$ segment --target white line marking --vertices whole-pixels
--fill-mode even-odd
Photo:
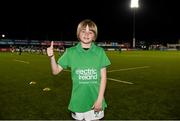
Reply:
[[[109,80],[118,82],[123,83],[130,84],[134,84],[134,83],[126,81],[124,81],[116,79],[110,78],[106,78]]]
[[[149,68],[151,66],[141,66],[143,67],[139,67],[127,68],[124,69],[112,70],[106,72],[110,72],[123,71],[132,70],[145,68]]]
[[[20,62],[28,64],[30,63],[27,61],[18,60],[14,59],[14,61]]]

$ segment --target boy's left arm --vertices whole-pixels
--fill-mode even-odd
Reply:
[[[93,107],[95,111],[99,111],[102,110],[102,102],[104,98],[104,94],[106,86],[106,80],[107,82],[106,75],[106,68],[105,67],[101,69],[101,80],[99,92],[98,98],[95,103]]]

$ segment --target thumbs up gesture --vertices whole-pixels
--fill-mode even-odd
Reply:
[[[54,56],[53,48],[54,42],[52,40],[51,43],[50,47],[47,48],[47,55],[50,57]]]

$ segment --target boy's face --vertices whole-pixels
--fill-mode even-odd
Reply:
[[[81,30],[79,35],[80,41],[84,43],[84,44],[88,44],[92,42],[94,38],[95,35],[93,31],[90,30],[88,25],[87,24],[86,28],[85,28]]]

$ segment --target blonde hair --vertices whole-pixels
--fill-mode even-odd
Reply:
[[[77,37],[80,41],[79,36],[81,30],[86,28],[87,24],[89,27],[90,31],[93,31],[94,33],[94,40],[93,40],[94,42],[97,38],[98,33],[97,26],[93,21],[89,19],[84,19],[86,20],[81,21],[78,26],[77,29]]]

